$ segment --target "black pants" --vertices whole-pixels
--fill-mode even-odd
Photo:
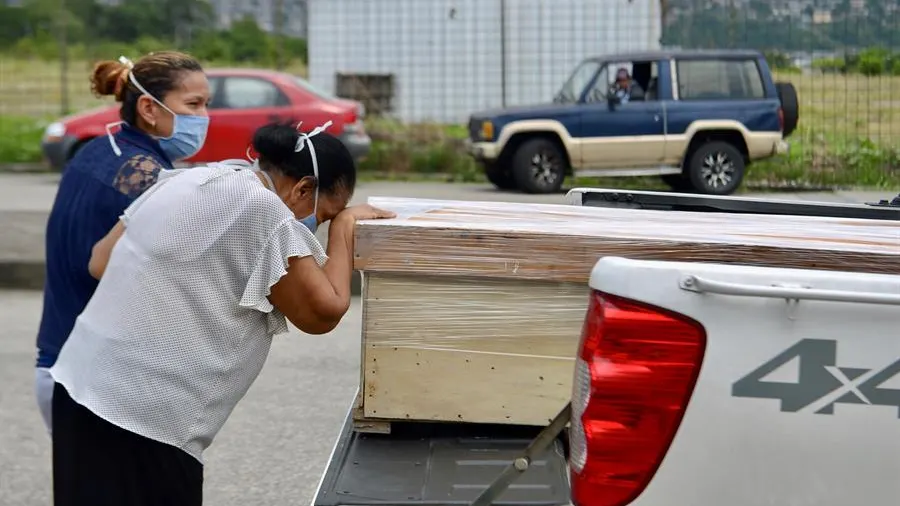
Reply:
[[[143,437],[107,422],[71,399],[64,387],[57,383],[54,387],[52,406],[53,470],[54,506],[198,506],[202,504],[203,466],[199,461],[178,448]]]

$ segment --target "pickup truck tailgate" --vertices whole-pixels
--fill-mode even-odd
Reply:
[[[706,336],[705,350],[694,390],[672,444],[646,489],[631,504],[639,506],[775,505],[864,506],[900,504],[900,276],[666,262],[640,261],[609,257],[599,261],[590,278],[593,290],[655,306],[692,318],[704,326]]]

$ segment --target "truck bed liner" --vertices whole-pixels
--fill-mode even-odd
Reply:
[[[510,462],[522,453],[541,428],[462,424],[394,423],[391,435],[353,432],[351,412],[344,424],[337,444],[312,506],[418,505],[465,505],[470,503],[499,475]],[[529,470],[522,474],[494,504],[513,506],[552,506],[569,504],[568,470],[562,443],[558,438],[551,449],[540,458],[534,460]]]

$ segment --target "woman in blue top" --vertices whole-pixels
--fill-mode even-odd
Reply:
[[[88,271],[92,248],[117,222],[125,209],[148,188],[156,182],[159,171],[173,169],[172,162],[190,157],[199,151],[205,141],[208,124],[207,104],[210,98],[209,84],[201,66],[193,57],[177,52],[150,53],[133,64],[127,58],[97,63],[92,78],[92,90],[97,96],[111,95],[122,104],[120,111],[121,122],[107,125],[107,136],[94,139],[85,145],[66,165],[46,228],[46,274],[42,318],[37,338],[36,397],[47,431],[51,430],[51,403],[54,382],[48,371],[98,284]],[[110,129],[121,124],[121,129],[113,135]]]

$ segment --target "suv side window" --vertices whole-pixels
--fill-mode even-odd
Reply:
[[[676,64],[677,68],[679,99],[684,100],[696,100],[761,99],[766,97],[765,90],[760,70],[755,59],[697,59],[679,60]]]
[[[223,80],[220,91],[221,99],[217,102],[221,107],[231,109],[264,108],[285,106],[289,104],[287,97],[271,82],[259,78],[249,77],[228,77]]]

